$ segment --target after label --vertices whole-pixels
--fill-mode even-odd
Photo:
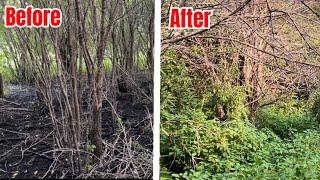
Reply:
[[[193,10],[193,8],[189,7],[184,7],[180,8],[178,7],[174,7],[170,9],[170,13],[169,28],[172,29],[209,29],[210,27],[210,16],[214,15],[212,10]]]

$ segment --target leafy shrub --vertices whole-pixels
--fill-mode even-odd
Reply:
[[[161,73],[162,82],[161,93],[161,103],[163,110],[170,111],[174,113],[173,111],[182,111],[187,108],[191,109],[201,107],[200,103],[192,101],[198,97],[192,88],[192,78],[188,76],[187,68],[183,62],[179,62],[172,60],[176,58],[175,52],[169,52],[171,58],[166,59],[164,63],[162,63],[166,65],[161,67]]]
[[[295,133],[302,132],[309,129],[316,129],[319,127],[319,123],[315,119],[309,112],[311,106],[311,102],[307,101],[298,100],[294,98],[288,100],[268,107],[261,110],[258,116],[258,123],[264,127],[271,129],[275,133],[282,138],[291,138]]]
[[[320,136],[319,132],[313,131],[307,131],[305,132],[296,134],[292,141],[284,141],[273,135],[269,131],[269,135],[261,132],[260,137],[268,138],[268,140],[264,139],[265,141],[258,150],[248,154],[247,159],[245,163],[236,163],[231,171],[218,172],[213,169],[214,164],[202,161],[196,168],[187,170],[183,173],[173,175],[173,177],[188,179],[320,179]],[[222,166],[225,161],[223,161],[219,164]],[[230,159],[234,158],[232,155]]]
[[[280,137],[283,138],[292,138],[292,137],[295,133],[302,132],[308,129],[317,129],[318,125],[318,124],[315,120],[315,118],[309,115],[288,115],[282,114],[276,111],[274,111],[270,108],[267,108],[262,111],[259,116],[261,125],[266,128],[270,129]]]
[[[312,114],[320,125],[320,94],[314,101],[314,102],[313,106],[311,110]]]
[[[166,166],[170,167],[174,166],[176,172],[192,169],[204,163],[209,163],[211,168],[216,172],[232,171],[236,165],[245,162],[245,158],[253,151],[257,150],[260,146],[262,142],[262,138],[256,135],[252,126],[246,121],[239,120],[241,118],[245,119],[246,109],[242,104],[244,100],[243,96],[234,96],[234,94],[243,92],[240,88],[218,92],[213,90],[214,95],[209,101],[198,100],[201,96],[192,86],[195,80],[190,77],[183,62],[177,63],[171,59],[177,58],[173,52],[172,58],[163,63],[162,74],[162,93],[161,116],[162,120],[161,127],[162,136],[161,146],[163,158],[162,163]],[[223,125],[207,116],[207,112],[203,107],[205,106],[213,108],[214,104],[218,102],[229,106],[228,112],[230,121]]]
[[[316,129],[316,121],[307,113],[309,105],[305,103],[295,102],[287,102],[281,105],[273,106],[262,110],[259,115],[259,119],[265,128],[258,130],[250,123],[246,115],[248,111],[245,103],[244,89],[226,84],[210,84],[189,74],[188,69],[183,61],[178,56],[174,51],[168,51],[162,64],[161,79],[162,77],[161,100],[161,173],[162,179],[286,179],[320,179],[320,134]],[[216,120],[213,109],[216,103],[228,106],[228,121],[221,123]]]

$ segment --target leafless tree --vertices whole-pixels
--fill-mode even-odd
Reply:
[[[115,96],[122,86],[133,94],[138,92],[145,96],[144,92],[139,91],[135,85],[134,75],[139,71],[139,63],[146,62],[144,66],[146,73],[151,79],[153,70],[153,1],[133,0],[135,1],[100,0],[85,1],[81,0],[63,1],[37,1],[21,0],[15,4],[22,7],[31,4],[35,7],[44,8],[56,7],[61,9],[63,13],[63,23],[61,27],[56,29],[50,28],[21,28],[5,29],[6,44],[4,51],[7,57],[13,60],[15,73],[22,80],[34,83],[37,88],[37,94],[40,102],[47,107],[53,124],[56,149],[69,148],[73,150],[69,153],[74,172],[80,173],[91,159],[101,165],[104,161],[108,143],[102,139],[102,113],[103,103],[112,99],[110,103],[114,110],[114,122],[116,127],[117,112]],[[93,147],[93,154],[83,159],[81,152],[88,151],[88,147]],[[106,61],[112,61],[111,73],[106,72]],[[153,99],[148,97],[150,101]]]

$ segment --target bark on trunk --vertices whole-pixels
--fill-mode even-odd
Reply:
[[[4,85],[3,82],[4,84],[2,75],[0,72],[0,97],[4,97]]]

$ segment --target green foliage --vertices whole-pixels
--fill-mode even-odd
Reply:
[[[215,93],[212,97],[212,101],[209,105],[213,108],[216,104],[220,104],[223,106],[227,108],[226,111],[227,117],[229,120],[236,119],[247,119],[248,109],[246,106],[246,103],[245,88],[241,86],[233,86],[226,84],[222,84],[224,85],[216,85],[214,89],[215,89]]]
[[[248,109],[245,102],[246,100],[244,87],[227,84],[212,84],[190,74],[184,61],[174,51],[168,51],[163,58],[161,75],[162,81],[161,100],[161,179],[290,179],[320,179],[320,132],[316,129],[319,125],[308,112],[311,106],[309,102],[299,101],[294,98],[288,101],[262,109],[258,115],[257,123],[264,127],[258,130],[247,119]],[[217,103],[227,107],[227,120],[222,123],[215,118],[214,109]]]
[[[9,67],[9,63],[10,63],[1,52],[0,50],[0,72],[2,75],[5,81],[8,81],[13,80],[14,76],[13,72],[11,71]]]
[[[104,63],[105,71],[109,73],[110,72],[111,72],[113,64],[112,65],[112,60],[109,58],[105,58],[103,62]]]
[[[287,100],[278,104],[269,106],[269,107],[262,109],[258,116],[258,124],[262,125],[263,127],[271,129],[275,133],[282,138],[290,138],[296,133],[300,133],[306,130],[311,129],[317,129],[319,124],[315,119],[309,112],[310,108],[310,102],[297,99],[293,98],[288,100]]]
[[[277,114],[277,112],[271,110],[271,107],[270,109],[266,109],[261,113],[261,117],[260,118],[264,120],[261,123],[263,127],[266,127],[270,129],[282,138],[291,138],[295,133],[305,131],[303,130],[312,129],[316,129],[318,126],[318,124],[313,117],[306,115],[302,115],[296,116],[290,115],[292,116],[281,114]]]
[[[143,52],[139,51],[138,54],[138,58],[136,63],[138,67],[139,70],[146,70],[148,66],[147,64],[147,60],[146,56]]]
[[[199,108],[202,105],[192,100],[198,97],[194,90],[192,88],[192,78],[188,76],[187,69],[183,62],[173,61],[176,59],[176,55],[174,51],[170,51],[166,54],[168,54],[167,59],[165,59],[164,65],[161,69],[162,86],[161,91],[161,100],[162,108],[163,112],[169,111],[169,113],[174,113],[174,111],[184,111],[186,108],[191,109]]]
[[[267,137],[259,150],[251,154],[247,159],[247,163],[238,164],[232,171],[220,173],[212,172],[210,169],[210,164],[202,165],[199,166],[195,169],[176,175],[185,179],[320,179],[320,144],[319,140],[320,136],[319,132],[313,131],[307,131],[295,135],[293,141],[283,141],[275,136],[270,131],[269,134],[262,133],[261,137]]]
[[[314,118],[315,116],[316,121],[320,124],[320,95],[317,94],[314,100],[313,107],[312,105],[311,111]]]
[[[214,84],[210,81],[204,81],[202,77],[198,77],[189,73],[188,69],[182,59],[176,60],[178,56],[174,51],[168,51],[164,59],[163,65],[161,69],[162,86],[161,87],[161,96],[162,112],[169,111],[177,112],[186,110],[187,109],[199,109],[207,115],[209,119],[214,119],[215,115],[214,109],[217,104],[227,107],[226,112],[228,119],[247,119],[248,109],[246,105],[245,87],[239,86],[233,86],[227,83],[223,84]]]
[[[87,151],[93,153],[96,147],[96,146],[92,144],[88,144],[87,147]]]

